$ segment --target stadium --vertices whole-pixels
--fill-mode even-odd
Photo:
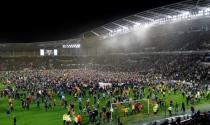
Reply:
[[[186,0],[183,1],[147,10],[108,23],[68,39],[51,41],[24,43],[0,43],[0,125],[104,125],[108,124],[115,125],[198,125],[207,125],[210,121],[210,0]]]

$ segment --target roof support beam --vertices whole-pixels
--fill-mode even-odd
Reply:
[[[124,20],[131,23],[135,24],[139,24],[140,23],[136,22],[126,19],[122,19]]]
[[[95,35],[97,36],[101,36],[99,34],[92,30],[91,32]]]
[[[150,11],[146,11],[146,12],[157,15],[158,16],[162,16],[166,17],[170,15],[168,15],[164,14],[152,11],[148,10]]]
[[[177,12],[178,13],[183,13],[183,11],[178,10],[169,8],[163,7],[160,8],[164,9]]]
[[[122,28],[127,28],[127,27],[117,23],[113,22],[112,23]]]
[[[179,5],[187,7],[186,9],[189,10],[189,7],[190,9],[194,7],[195,9],[196,6],[191,4],[181,3],[176,3]]]
[[[196,4],[196,8],[197,7],[200,1],[201,0],[198,0]]]
[[[103,26],[101,27],[103,28],[110,32],[114,32],[112,30]]]
[[[206,9],[206,7],[202,7],[196,4],[195,6],[191,4],[183,3],[182,3],[179,5],[189,6],[193,8],[194,6],[194,8],[198,8],[198,9],[202,10]]]
[[[147,17],[146,17],[138,15],[132,15],[134,16],[145,19],[146,20],[153,21],[155,20]]]

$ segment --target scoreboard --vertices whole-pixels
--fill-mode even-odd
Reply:
[[[40,49],[40,56],[57,56],[58,54],[58,50],[56,49]]]

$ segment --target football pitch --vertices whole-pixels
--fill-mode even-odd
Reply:
[[[28,110],[23,109],[21,105],[21,100],[15,100],[13,101],[14,105],[14,112],[13,112],[8,116],[6,115],[6,111],[8,108],[8,98],[6,97],[0,98],[0,125],[13,125],[13,116],[16,116],[17,120],[17,125],[63,125],[63,114],[67,112],[67,109],[65,109],[60,105],[60,101],[58,97],[56,95],[56,106],[54,106],[46,112],[43,103],[40,103],[40,108],[38,108],[36,103],[35,101],[30,104],[30,109]],[[126,124],[127,125],[131,125],[138,122],[149,121],[152,119],[157,118],[163,118],[165,115],[165,108],[160,108],[160,109],[157,115],[153,114],[152,106],[153,108],[153,103],[150,99],[149,106],[149,115],[148,112],[148,103],[146,97],[146,96],[144,97],[146,98],[141,101],[140,102],[144,104],[144,108],[138,113],[133,114],[132,112],[131,114],[131,107],[129,107],[129,109],[128,116],[124,116],[123,107],[125,106],[117,106],[113,107],[114,109],[112,116],[113,116],[113,120],[112,124],[116,123],[118,117],[121,119],[122,123]],[[180,91],[176,91],[178,92],[176,94],[172,93],[166,93],[166,98],[165,96],[166,103],[166,107],[168,108],[169,102],[172,98],[175,104],[176,101],[179,105],[179,109],[180,111],[182,101],[183,102],[187,103],[186,102],[182,95]],[[203,107],[207,106],[210,104],[210,100],[205,99],[207,98],[202,98],[200,101],[193,104],[196,110]],[[75,104],[75,113],[78,114],[79,112],[79,108],[78,101],[74,99],[74,96],[69,96],[71,95],[66,94],[66,98],[69,105],[70,102]],[[85,125],[92,124],[94,123],[90,123],[88,117],[86,113],[81,113],[82,124],[84,124]],[[83,107],[85,107],[85,103],[88,98],[90,99],[90,105],[92,106],[94,101],[93,97],[87,96],[82,98],[82,103]],[[100,102],[100,106],[98,110],[100,113],[103,106],[106,106],[106,101],[111,99],[111,97],[107,97],[106,99],[101,99]],[[186,108],[189,112],[191,105],[186,105]],[[4,89],[4,85],[0,84],[0,90]],[[133,93],[131,92],[132,93],[128,96],[133,99]],[[110,124],[110,122],[104,122],[100,124]],[[167,118],[169,115],[167,109],[166,112]],[[145,94],[146,95],[148,95],[148,91],[145,91]],[[161,97],[161,94],[157,95]],[[129,105],[125,103],[124,105]]]

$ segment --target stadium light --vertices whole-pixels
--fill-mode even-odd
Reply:
[[[129,30],[129,28],[127,27],[123,27],[123,30]]]
[[[204,15],[209,15],[210,13],[210,8],[206,8],[205,10],[204,8]]]
[[[133,27],[135,29],[139,27],[140,27],[141,24],[140,23],[136,23]]]
[[[186,12],[181,13],[186,16],[191,14],[189,13],[191,12],[186,11]]]
[[[198,11],[198,14],[196,15],[201,16],[203,14],[203,10]]]
[[[190,12],[186,11],[184,12],[177,17],[180,19],[187,18],[190,14]]]
[[[166,17],[170,19],[173,17],[169,15]]]
[[[146,23],[143,27],[147,28],[148,27],[151,25],[147,23],[147,25]]]
[[[117,29],[116,32],[122,32],[122,29]]]
[[[205,12],[210,12],[210,8],[207,8],[203,10],[207,11]]]

